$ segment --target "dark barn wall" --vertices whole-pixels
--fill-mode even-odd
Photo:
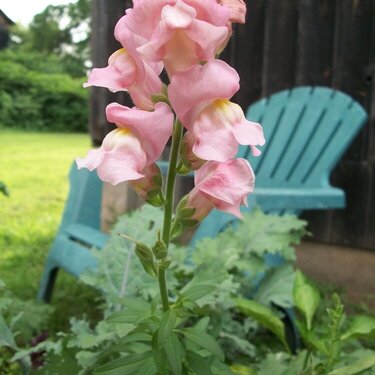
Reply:
[[[332,184],[343,188],[347,194],[347,208],[343,210],[304,213],[303,217],[308,221],[315,240],[336,244],[375,249],[375,86],[375,0],[248,0],[248,12],[246,25],[237,25],[230,49],[226,51],[226,59],[238,69],[241,77],[241,89],[235,99],[245,110],[253,101],[281,90],[302,85],[323,85],[338,89],[350,95],[363,105],[369,114],[369,122],[355,140],[332,175]]]
[[[245,109],[253,102],[280,90],[302,85],[323,85],[341,90],[359,101],[369,113],[370,121],[356,139],[334,172],[332,178],[333,185],[343,188],[347,194],[347,208],[343,210],[316,212],[307,212],[302,216],[308,221],[315,240],[336,244],[375,249],[375,80],[374,76],[375,64],[375,0],[247,0],[248,8],[247,21],[246,25],[236,25],[231,43],[222,56],[238,70],[241,77],[241,89],[234,99]],[[93,48],[94,66],[104,66],[110,53],[117,48],[113,41],[113,28],[116,22],[130,2],[121,0],[93,0]],[[109,129],[104,117],[104,106],[115,97],[104,89],[94,89],[91,105],[91,133],[95,143],[99,143]],[[117,99],[124,101],[125,96],[121,94]]]

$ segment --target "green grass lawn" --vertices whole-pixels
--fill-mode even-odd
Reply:
[[[0,277],[14,294],[23,299],[32,299],[36,296],[47,253],[56,233],[61,217],[68,191],[68,181],[67,176],[73,159],[78,156],[84,156],[90,146],[89,136],[85,134],[68,134],[34,133],[0,130],[0,180],[6,184],[10,193],[10,197],[6,197],[0,194]],[[64,272],[59,272],[52,303],[56,308],[56,312],[52,320],[52,330],[59,329],[66,325],[68,318],[78,312],[85,313],[81,306],[87,304],[87,310],[97,294],[82,285],[75,279]]]

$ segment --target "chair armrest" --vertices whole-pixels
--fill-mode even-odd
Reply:
[[[323,188],[302,188],[285,189],[263,188],[256,188],[253,195],[258,205],[265,211],[292,210],[322,209],[341,208],[345,208],[345,194],[343,190],[331,187]]]

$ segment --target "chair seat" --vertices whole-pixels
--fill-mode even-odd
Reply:
[[[76,223],[68,226],[64,229],[64,233],[70,238],[74,241],[79,242],[85,245],[90,248],[91,247],[95,247],[99,249],[103,248],[109,237],[110,236],[98,230],[83,224]]]

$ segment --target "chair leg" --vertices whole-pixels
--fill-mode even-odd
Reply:
[[[37,297],[38,302],[39,301],[43,301],[47,303],[49,303],[51,300],[53,289],[55,282],[58,270],[58,266],[54,264],[49,264],[48,261],[45,267],[43,277],[41,281]]]

